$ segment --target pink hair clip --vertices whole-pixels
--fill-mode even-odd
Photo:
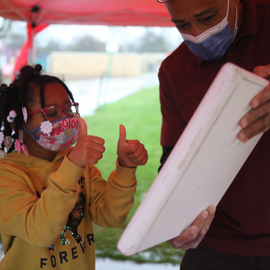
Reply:
[[[10,114],[7,116],[7,121],[10,123],[12,123],[16,117],[17,115],[16,111],[12,110],[8,113]]]
[[[0,145],[3,143],[4,139],[4,134],[1,130],[0,132]]]
[[[20,155],[21,149],[24,151],[25,155],[29,156],[29,154],[28,150],[26,146],[23,142],[23,130],[20,129],[19,132],[19,139],[16,139],[15,144],[14,143],[15,148],[18,152]]]
[[[27,116],[27,111],[26,107],[22,107],[22,112],[25,124],[27,122],[28,114]]]

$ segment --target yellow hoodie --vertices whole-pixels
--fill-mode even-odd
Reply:
[[[40,269],[95,270],[95,243],[92,222],[104,227],[116,227],[122,224],[133,204],[133,195],[136,189],[135,169],[123,168],[117,162],[116,169],[109,177],[108,181],[102,179],[100,171],[94,166],[89,165],[84,169],[77,167],[65,156],[72,149],[68,149],[58,153],[53,162],[48,161],[32,156],[28,157],[22,153],[13,152],[5,156],[0,162],[0,229],[5,256],[0,263],[0,270],[36,270]],[[66,236],[64,228],[67,229]],[[62,235],[62,244],[60,235]]]

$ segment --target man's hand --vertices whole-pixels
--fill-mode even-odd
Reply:
[[[201,212],[191,225],[190,227],[189,227],[182,233],[179,236],[168,241],[174,248],[180,249],[187,250],[191,248],[196,248],[202,240],[206,234],[214,217],[216,208],[213,206],[209,206],[206,210]]]
[[[242,128],[242,129],[237,136],[240,141],[246,142],[253,137],[270,129],[270,84],[265,88],[251,100],[250,104],[252,108],[248,113],[243,116],[239,122],[239,124]],[[254,74],[258,75],[269,80],[270,80],[270,65],[265,66],[259,66],[254,69]]]
[[[120,124],[120,133],[118,143],[118,147],[117,151],[119,164],[124,167],[135,167],[139,165],[145,165],[148,159],[148,157],[146,149],[145,149],[143,144],[142,144],[137,140],[126,140],[126,130],[124,126]]]

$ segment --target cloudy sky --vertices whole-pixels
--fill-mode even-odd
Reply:
[[[120,44],[124,42],[131,42],[135,41],[141,37],[145,32],[147,28],[143,27],[133,27],[129,26],[125,27],[117,27],[99,26],[77,25],[51,25],[35,36],[39,41],[46,42],[51,39],[60,40],[64,43],[68,43],[73,40],[80,37],[85,35],[89,35],[93,36],[102,41],[108,43],[116,43]],[[167,40],[170,40],[175,48],[181,41],[181,37],[176,28],[172,27],[151,27],[150,29],[156,33],[164,35]],[[23,33],[26,35],[26,22],[14,22],[12,31]]]

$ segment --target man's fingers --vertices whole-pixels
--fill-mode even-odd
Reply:
[[[216,207],[211,205],[204,211],[202,211],[194,221],[190,227],[188,228],[177,237],[168,241],[174,248],[180,248],[184,250],[186,250],[190,248],[196,248],[201,241],[204,237],[207,232],[214,217],[216,208],[214,208]]]
[[[251,100],[250,104],[252,108],[256,108],[270,99],[270,82],[268,86],[267,86]]]
[[[192,224],[192,226],[194,226],[198,227],[199,231],[201,229],[204,224],[206,220],[209,215],[209,212],[205,210],[206,211],[202,211],[199,215],[194,221]]]
[[[207,207],[206,211],[207,211],[213,219],[214,216],[216,211],[216,207],[213,205],[211,205]]]
[[[267,78],[270,78],[270,65],[265,65],[267,66],[259,66],[255,68],[254,67],[253,73],[261,77],[269,79]]]
[[[239,125],[243,128],[247,127],[248,125],[256,120],[257,120],[263,116],[265,116],[269,115],[270,111],[270,100],[267,101],[261,105],[257,107],[252,109],[241,118],[239,122]]]
[[[182,248],[182,246],[186,243],[188,243],[196,238],[198,231],[198,227],[194,226],[192,226],[188,228],[182,233],[177,237],[169,240],[167,241],[175,248]]]
[[[257,119],[249,124],[238,133],[237,138],[243,142],[246,142],[253,137],[263,132],[266,132],[270,127],[270,116],[268,112],[267,114],[265,114],[261,117]]]
[[[254,97],[250,103],[250,104],[254,109],[268,100],[270,99],[270,83],[267,87]],[[255,68],[254,67],[253,73],[263,78],[270,80],[270,65],[265,65],[267,66],[259,66]]]
[[[207,211],[202,211],[194,221],[190,227],[189,227],[177,237],[173,239],[169,240],[169,243],[172,243],[178,247],[176,248],[182,248],[182,245],[189,242],[194,240],[195,239],[202,228],[209,214]]]
[[[215,215],[216,207],[212,205],[211,205],[205,210],[209,213],[207,217],[205,222],[204,227],[208,230],[213,220]]]

